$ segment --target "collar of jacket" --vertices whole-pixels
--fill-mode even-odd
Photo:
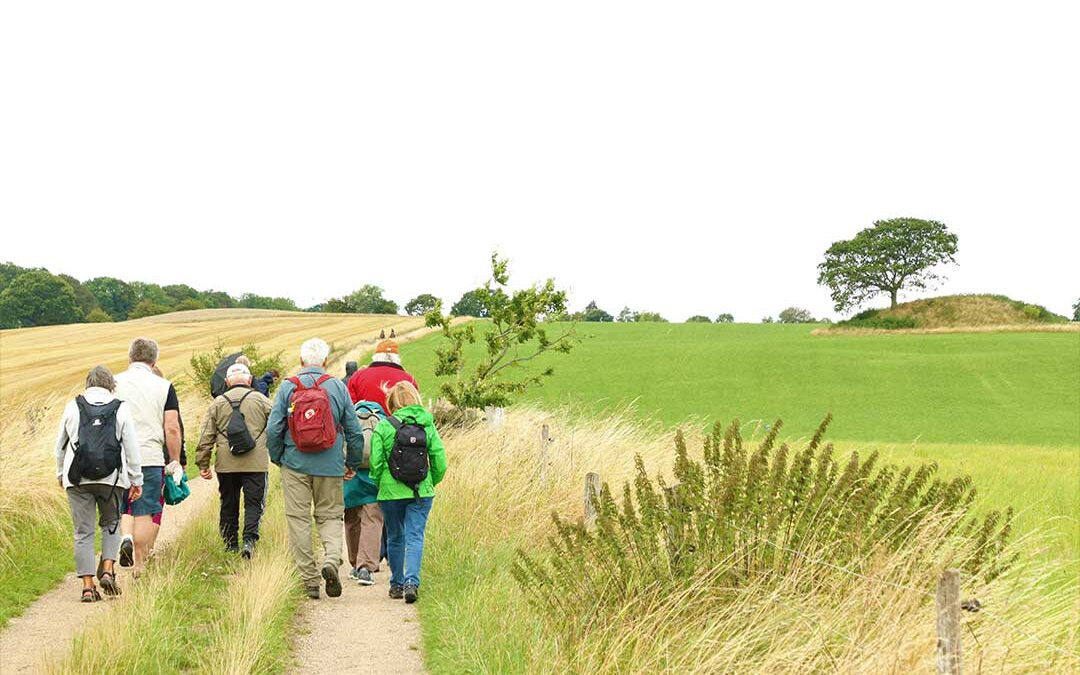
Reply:
[[[248,385],[237,384],[231,386],[227,389],[225,393],[227,393],[235,389],[239,388],[252,390],[254,388]]]
[[[389,362],[373,362],[367,367],[371,368],[378,367],[389,367],[404,371],[404,369],[402,365]]]
[[[114,394],[106,389],[101,387],[88,387],[82,394],[88,403],[99,405],[107,403],[111,401],[115,398]]]

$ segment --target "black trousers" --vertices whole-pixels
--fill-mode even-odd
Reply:
[[[219,525],[220,534],[226,546],[232,548],[238,547],[238,536],[241,492],[243,492],[244,512],[243,541],[256,542],[259,538],[259,523],[264,510],[267,490],[267,472],[262,472],[217,473],[221,503]]]

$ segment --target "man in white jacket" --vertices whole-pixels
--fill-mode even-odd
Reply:
[[[136,573],[140,572],[157,538],[162,507],[162,492],[166,476],[178,483],[183,473],[179,460],[181,441],[178,398],[173,384],[152,372],[159,355],[158,343],[148,338],[135,338],[129,349],[129,368],[116,376],[117,396],[130,406],[140,444],[141,466],[143,477],[143,492],[140,498],[131,501],[120,522],[124,537],[121,543],[119,563],[126,567],[134,564]]]
[[[129,405],[116,400],[113,393],[116,387],[113,375],[105,366],[98,365],[88,373],[85,392],[65,407],[55,447],[56,477],[67,495],[74,527],[74,551],[77,573],[83,579],[82,602],[93,602],[101,598],[94,583],[95,569],[95,524],[100,523],[102,552],[96,573],[107,596],[119,594],[114,567],[120,544],[119,520],[121,504],[126,496],[133,501],[139,498],[143,481],[139,441]],[[101,436],[93,438],[90,429],[96,427],[108,430],[113,426],[116,445]],[[99,446],[85,448],[81,443]],[[88,456],[76,460],[78,453]],[[83,471],[90,466],[91,476]]]

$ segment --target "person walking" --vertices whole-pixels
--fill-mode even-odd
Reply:
[[[325,369],[330,350],[326,342],[313,337],[302,344],[300,350],[301,369],[297,375],[282,382],[273,401],[266,433],[270,460],[281,468],[281,477],[290,548],[308,596],[313,599],[320,598],[320,575],[328,597],[340,597],[341,587],[338,569],[342,562],[341,555],[343,531],[343,480],[351,480],[362,461],[363,441],[362,431],[345,386],[339,379],[326,373]],[[321,570],[317,567],[313,556],[311,522],[313,510],[316,528],[324,552]]]
[[[373,574],[379,571],[384,548],[384,530],[381,510],[377,502],[378,488],[370,478],[369,467],[362,463],[355,476],[344,484],[344,514],[346,547],[351,570],[349,577],[362,586],[374,585]],[[371,439],[375,426],[386,416],[384,410],[376,403],[365,401],[354,405],[364,436],[366,454],[370,453]]]
[[[358,369],[358,362],[350,360],[346,362],[345,371],[345,375],[341,380],[347,385],[350,379],[355,373]]]
[[[171,382],[152,373],[159,355],[159,345],[152,339],[142,337],[134,339],[129,348],[129,368],[115,377],[117,398],[126,402],[130,407],[140,446],[143,491],[138,498],[130,500],[121,519],[122,538],[119,559],[121,566],[134,566],[136,575],[140,573],[157,538],[162,507],[162,493],[166,476],[178,483],[184,473],[179,461],[181,441],[179,421],[179,401],[174,387]]]
[[[386,392],[399,382],[406,381],[419,391],[419,386],[413,376],[404,369],[399,351],[399,347],[392,330],[391,337],[386,339],[384,332],[380,334],[380,339],[372,355],[372,361],[370,365],[355,372],[347,383],[352,402],[367,401],[378,403],[383,409],[387,410]]]
[[[370,476],[379,488],[378,498],[387,534],[387,557],[391,572],[389,596],[394,599],[404,598],[408,604],[418,600],[425,530],[435,494],[435,487],[443,478],[447,470],[445,449],[435,427],[433,415],[422,406],[418,390],[410,382],[399,382],[388,390],[386,397],[391,416],[379,422],[372,436]]]
[[[252,388],[252,374],[246,365],[235,363],[227,369],[226,380],[227,391],[213,401],[204,422],[196,453],[196,463],[203,479],[212,480],[211,459],[215,459],[220,499],[219,530],[226,549],[232,552],[240,551],[245,560],[252,558],[259,536],[259,525],[264,510],[268,483],[269,455],[265,433],[272,404],[267,397]],[[244,516],[241,549],[239,527],[241,493],[243,494]]]
[[[130,406],[115,397],[116,382],[108,368],[99,364],[88,372],[85,391],[65,406],[55,446],[56,476],[67,496],[73,523],[76,573],[83,581],[81,602],[95,602],[102,598],[93,581],[96,575],[105,594],[112,596],[121,594],[114,572],[120,545],[120,512],[125,496],[132,501],[138,500],[142,490],[141,451]],[[101,557],[95,569],[95,520],[101,531]]]

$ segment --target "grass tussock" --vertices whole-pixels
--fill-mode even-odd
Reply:
[[[425,561],[427,599],[420,607],[430,669],[457,672],[915,672],[933,670],[935,635],[932,593],[942,568],[971,557],[979,538],[954,536],[958,522],[945,515],[926,517],[889,547],[865,550],[834,567],[811,561],[832,562],[834,551],[822,540],[804,545],[782,565],[760,564],[753,575],[745,574],[747,555],[720,555],[673,581],[662,545],[654,558],[628,556],[627,564],[645,563],[632,589],[616,584],[619,563],[609,559],[609,578],[587,563],[561,570],[554,583],[562,586],[561,614],[539,602],[510,575],[517,547],[536,559],[554,551],[548,541],[559,536],[551,511],[572,522],[583,514],[583,473],[597,470],[614,487],[638,479],[632,458],[637,453],[651,470],[670,477],[678,458],[670,438],[621,418],[561,423],[539,410],[513,410],[502,428],[494,432],[482,427],[447,434],[448,450],[458,469],[449,472],[436,500]],[[964,576],[963,596],[979,598],[987,608],[983,614],[965,615],[965,658],[970,667],[1007,672],[1068,672],[1079,665],[1075,658],[1079,607],[1075,587],[1047,592],[1045,580],[1058,570],[1035,562],[1032,539],[1011,543],[995,560],[1020,554],[1014,567],[988,575],[984,567]],[[547,421],[555,437],[541,481],[539,428]],[[764,563],[766,543],[747,540],[739,550]],[[1021,634],[996,620],[1024,627]],[[588,579],[595,588],[583,594]]]

